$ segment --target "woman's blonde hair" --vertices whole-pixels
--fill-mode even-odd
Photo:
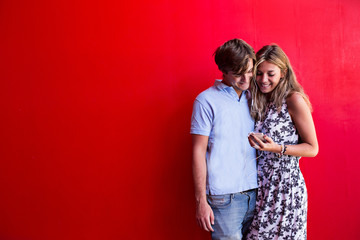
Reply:
[[[283,76],[274,90],[270,94],[271,94],[269,99],[259,90],[255,80],[256,76],[256,73],[254,77],[254,83],[251,84],[251,91],[253,102],[252,100],[251,113],[252,117],[256,120],[264,120],[267,104],[268,103],[274,103],[278,111],[280,111],[282,106],[283,100],[294,93],[298,93],[301,94],[311,110],[312,108],[310,102],[301,85],[297,81],[296,76],[292,68],[289,60],[287,56],[284,52],[279,46],[275,44],[263,46],[256,54],[256,59],[255,70],[262,62],[266,61],[275,65],[280,68],[282,76]]]

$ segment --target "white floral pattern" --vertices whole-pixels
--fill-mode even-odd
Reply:
[[[299,167],[299,161],[300,157],[285,155],[281,157],[277,157],[275,153],[263,151],[258,160],[258,182],[259,186],[254,219],[246,239],[279,240],[304,240],[307,236],[307,191],[304,179]],[[278,113],[274,104],[269,105],[264,121],[256,123],[255,128],[256,132],[261,132],[269,136],[278,144],[292,145],[299,143],[299,137],[288,111],[286,101],[284,101],[280,112]]]

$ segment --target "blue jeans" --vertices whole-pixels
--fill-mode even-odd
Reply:
[[[215,224],[212,226],[214,230],[211,234],[213,240],[241,240],[247,234],[253,218],[256,201],[256,197],[257,189],[247,191],[233,194],[219,195],[207,195],[208,201],[214,213],[215,219]]]

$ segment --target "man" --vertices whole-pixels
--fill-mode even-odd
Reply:
[[[254,121],[250,116],[248,99],[246,94],[253,76],[253,68],[255,60],[255,53],[251,46],[241,39],[234,39],[225,43],[215,51],[215,61],[223,75],[223,80],[216,80],[214,85],[197,96],[194,103],[191,124],[191,131],[193,142],[193,173],[197,208],[196,213],[197,222],[201,228],[207,231],[211,231],[212,239],[241,239],[245,237],[253,217],[256,198],[257,179],[255,150],[249,145],[247,135],[254,130]]]

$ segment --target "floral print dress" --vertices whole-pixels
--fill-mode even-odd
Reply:
[[[279,240],[301,240],[306,239],[307,233],[307,191],[304,179],[299,167],[299,161],[300,157],[285,155],[278,157],[275,153],[264,151],[259,153],[258,164],[258,182],[259,186],[255,214],[249,233],[246,239]],[[255,128],[256,132],[261,132],[272,138],[278,144],[292,145],[298,143],[299,137],[289,114],[285,99],[280,112],[278,113],[274,104],[269,105],[264,121],[260,122],[256,122]]]

